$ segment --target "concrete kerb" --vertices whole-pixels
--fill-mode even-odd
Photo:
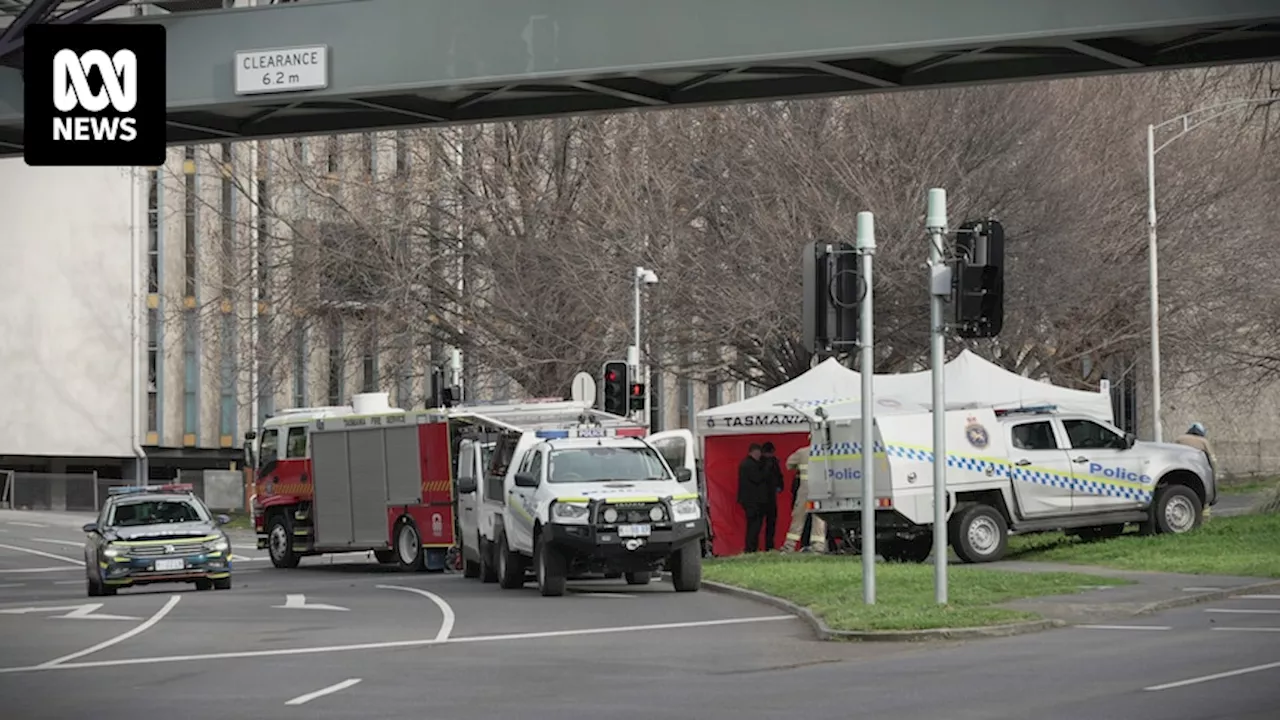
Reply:
[[[703,580],[701,584],[709,590],[766,604],[795,615],[810,626],[818,640],[825,641],[845,640],[854,641],[922,642],[945,640],[960,640],[1020,635],[1068,626],[1065,621],[1044,619],[981,627],[951,628],[893,631],[845,631],[832,629],[819,617],[809,609],[781,598],[760,592],[718,582]],[[1188,595],[1148,604],[1133,612],[1131,616],[1139,616],[1226,599],[1237,595],[1258,594],[1280,589],[1280,579],[1259,583]]]
[[[1280,579],[1263,582],[1196,593],[1147,604],[1133,613],[1136,617],[1174,609],[1227,599],[1237,595],[1252,594],[1261,594],[1275,590],[1280,590]]]
[[[751,600],[772,606],[796,616],[810,626],[819,641],[833,641],[921,642],[947,640],[959,640],[994,637],[1003,637],[1036,632],[1063,626],[1063,621],[1046,619],[981,627],[893,631],[845,631],[832,629],[819,617],[808,609],[781,598],[756,591],[713,581],[703,580],[702,585],[712,591]]]

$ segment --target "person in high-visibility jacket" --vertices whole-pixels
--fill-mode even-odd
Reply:
[[[826,523],[816,514],[810,513],[808,509],[808,487],[807,480],[809,457],[809,449],[807,445],[794,451],[786,460],[786,467],[797,474],[793,487],[794,493],[792,517],[782,550],[789,552],[801,551],[802,536],[807,517],[811,517],[812,523],[809,546],[812,552],[826,552]]]

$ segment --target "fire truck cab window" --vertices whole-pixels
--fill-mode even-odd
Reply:
[[[306,457],[307,443],[306,427],[293,427],[288,430],[286,442],[286,458],[302,458]]]
[[[278,460],[278,433],[277,429],[273,428],[264,431],[261,439],[259,451],[259,462],[260,466],[264,467],[268,464]]]

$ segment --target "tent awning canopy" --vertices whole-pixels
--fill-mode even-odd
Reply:
[[[702,411],[697,415],[700,434],[793,432],[807,430],[810,418],[819,407],[829,418],[861,417],[861,374],[841,365],[834,359],[828,359],[797,378],[751,398]],[[975,407],[1007,408],[1054,405],[1063,412],[1083,414],[1113,423],[1112,403],[1109,394],[1065,388],[1018,375],[965,350],[944,366],[945,408],[956,409]],[[887,414],[929,412],[932,408],[932,386],[931,371],[874,375],[873,392],[876,412]]]

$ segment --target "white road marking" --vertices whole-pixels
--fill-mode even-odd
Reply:
[[[46,606],[24,607],[0,609],[0,614],[22,615],[27,614],[43,612],[70,612],[79,610],[84,606],[80,605],[74,605],[70,606]],[[100,607],[100,603],[93,606]]]
[[[1215,591],[1223,589],[1218,587],[1186,587],[1181,589],[1184,592],[1208,592]]]
[[[1263,671],[1280,668],[1280,661],[1266,664],[1254,666],[1208,675],[1143,688],[1147,691],[1158,691],[1188,686],[1211,681],[1233,677]]]
[[[317,698],[338,692],[351,687],[361,682],[361,678],[352,678],[319,690],[299,696],[285,702],[285,705],[301,705]]]
[[[454,637],[444,641],[429,639],[377,642],[346,645],[229,652],[194,655],[163,656],[73,663],[45,664],[34,666],[0,668],[0,674],[168,663],[193,661],[305,655],[364,650],[373,650],[471,643],[501,642],[662,630],[695,628],[780,621],[793,621],[799,619],[790,614],[686,622],[582,629],[480,636]]]
[[[32,541],[61,545],[80,548],[84,547],[85,543],[83,542],[78,542],[44,538],[31,538]]]
[[[37,528],[45,528],[49,526],[43,524],[33,523],[18,521],[7,521],[9,525],[26,527]]]
[[[1079,628],[1101,630],[1143,630],[1166,631],[1172,629],[1171,626],[1154,626],[1132,625],[1080,625]]]
[[[574,596],[591,597],[614,598],[636,598],[636,595],[621,593],[595,592],[574,592]]]
[[[1241,632],[1280,632],[1280,627],[1217,627],[1212,629],[1218,631]]]
[[[1267,615],[1276,614],[1280,614],[1280,610],[1270,609],[1236,609],[1216,608],[1204,609],[1204,613],[1235,614],[1262,614]]]
[[[64,580],[60,581],[53,581],[53,584],[58,585],[65,585],[80,584],[84,581],[78,580]]]
[[[4,584],[0,584],[0,589],[22,587],[26,584],[22,583],[6,583]]]
[[[94,653],[115,645],[142,633],[149,629],[166,616],[181,599],[179,595],[173,595],[162,608],[149,618],[132,629],[112,638],[80,651],[63,656],[36,666],[43,669],[49,669],[59,667],[71,660],[77,659]]]
[[[332,605],[319,603],[311,604],[306,603],[305,594],[287,594],[285,604],[280,606],[271,606],[275,609],[303,609],[312,610],[349,611],[348,608]]]
[[[94,613],[104,605],[101,603],[81,605],[79,608],[64,615],[53,616],[57,618],[70,619],[90,619],[113,620],[140,620],[136,617],[106,614],[96,614]]]
[[[1280,600],[1280,595],[1273,595],[1262,594],[1258,595],[1245,595],[1235,596],[1235,599],[1267,600]]]
[[[257,557],[250,557],[235,555],[233,554],[230,559],[234,562],[259,562],[267,560],[269,558]]]
[[[9,569],[0,569],[0,574],[24,573],[66,572],[77,569],[63,566],[58,567],[25,568]]]
[[[80,566],[84,566],[84,561],[42,551],[4,544],[0,544],[0,549],[7,549],[13,551],[26,553],[37,556],[53,559]]]
[[[425,590],[409,587],[389,585],[377,585],[376,588],[398,590],[418,594],[431,600],[440,610],[442,614],[442,624],[435,639],[438,643],[448,640],[455,624],[456,616],[450,605],[439,595]]]

